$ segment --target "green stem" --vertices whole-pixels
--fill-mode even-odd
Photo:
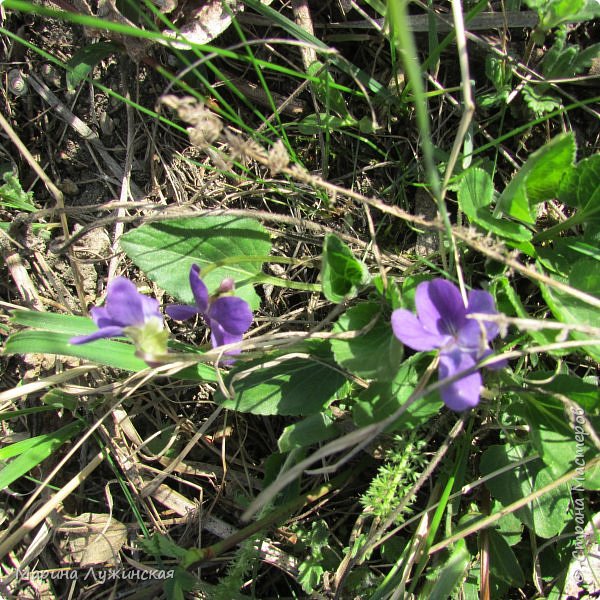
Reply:
[[[267,275],[262,273],[257,275],[249,280],[253,283],[271,284],[278,287],[293,289],[304,291],[320,293],[322,292],[322,288],[321,284],[317,284],[298,282],[290,280]]]
[[[415,100],[414,104],[417,124],[420,134],[420,143],[422,147],[426,178],[436,202],[439,214],[443,223],[447,238],[453,251],[451,255],[457,255],[452,231],[452,227],[444,200],[442,187],[439,173],[435,163],[434,150],[431,134],[427,99],[423,83],[421,67],[419,63],[413,35],[410,28],[405,25],[409,21],[408,8],[408,0],[388,0],[388,12],[392,39],[400,50],[408,82],[412,85]]]

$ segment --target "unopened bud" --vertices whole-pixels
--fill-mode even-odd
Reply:
[[[235,288],[235,283],[233,279],[233,278],[228,277],[223,280],[220,285],[218,291],[218,293],[225,293],[232,292]]]

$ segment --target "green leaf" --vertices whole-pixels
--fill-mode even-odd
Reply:
[[[543,296],[555,317],[563,323],[581,325],[598,326],[598,309],[582,300],[555,288],[540,283]],[[583,258],[578,260],[573,264],[568,277],[568,284],[574,288],[600,299],[600,272],[597,261],[592,258]],[[600,346],[585,346],[585,351],[595,360],[600,362]],[[573,331],[570,335],[575,339],[582,340],[590,339],[589,335]]]
[[[600,16],[600,7],[597,0],[525,0],[526,4],[531,8],[537,10],[540,20],[538,28],[544,31],[548,31],[563,23],[574,23],[591,19]]]
[[[403,347],[393,334],[388,318],[384,318],[381,312],[381,304],[365,302],[352,307],[339,318],[333,329],[333,333],[357,332],[370,325],[370,329],[352,339],[332,339],[330,343],[336,360],[341,366],[359,377],[381,381],[393,379],[397,372],[403,356]]]
[[[164,586],[166,597],[170,600],[185,600],[188,595],[198,584],[196,577],[191,573],[178,566],[174,567],[174,577],[165,579]]]
[[[37,210],[36,206],[33,203],[33,193],[24,191],[16,174],[10,170],[2,174],[5,183],[0,188],[0,205],[18,210],[30,212]]]
[[[26,473],[38,465],[56,451],[66,442],[84,428],[84,422],[77,421],[63,427],[57,431],[35,437],[36,443],[29,447],[0,470],[0,489],[4,489]]]
[[[20,325],[37,329],[41,329],[57,333],[64,333],[72,336],[89,334],[98,329],[91,318],[86,317],[29,310],[16,310],[11,313],[11,322]]]
[[[578,209],[577,218],[578,222],[586,222],[593,218],[597,220],[600,216],[600,154],[596,154],[579,162],[566,173],[559,186],[558,197],[561,202]]]
[[[489,543],[490,569],[493,576],[506,582],[512,586],[517,587],[521,587],[525,585],[525,578],[519,562],[512,549],[502,536],[493,529],[488,529],[484,532],[488,537]]]
[[[236,365],[225,380],[226,387],[233,387],[234,395],[233,399],[225,399],[221,391],[216,392],[215,400],[228,409],[248,413],[264,415],[294,415],[305,416],[321,412],[334,398],[336,393],[345,382],[345,377],[318,356],[315,361],[304,358],[291,358],[273,366],[260,367],[261,362],[250,365]],[[249,375],[242,376],[246,369]]]
[[[568,511],[570,499],[569,486],[563,485],[519,509],[514,514],[536,534],[546,539],[556,536],[571,519]],[[486,484],[492,496],[505,506],[530,495],[534,491],[543,487],[556,479],[548,470],[543,468],[543,463],[538,459],[509,469],[488,480]],[[523,446],[497,445],[488,447],[481,457],[480,470],[482,475],[489,475],[523,460],[527,455]]]
[[[544,462],[556,478],[561,476],[573,468],[573,464],[576,448],[575,435],[568,423],[563,404],[558,399],[526,393],[523,397],[525,401],[522,405],[514,407],[514,413],[522,415],[528,423],[530,432],[530,440]]]
[[[485,170],[475,167],[470,167],[461,179],[458,191],[458,200],[461,209],[472,221],[475,217],[478,209],[487,207],[492,203],[494,191],[492,180],[490,176]]]
[[[4,354],[21,354],[36,353],[78,357],[99,364],[136,372],[147,368],[146,363],[135,356],[135,346],[124,341],[108,340],[99,340],[85,344],[75,346],[67,342],[73,335],[37,330],[25,330],[12,335],[7,339],[4,349]]]
[[[177,559],[183,559],[187,553],[186,549],[176,544],[172,539],[165,535],[160,533],[154,533],[148,538],[140,538],[139,543],[145,551],[156,556],[165,556]]]
[[[598,56],[600,48],[600,44],[595,44],[582,51],[578,45],[570,45],[566,43],[566,29],[562,29],[556,33],[556,38],[554,43],[550,49],[546,52],[539,66],[546,80],[562,78],[570,78],[575,76],[587,67],[591,65],[593,60]],[[549,88],[549,84],[542,84],[545,90]]]
[[[309,76],[317,78],[318,82],[312,82],[311,86],[318,99],[328,110],[333,112],[342,117],[349,116],[349,112],[342,94],[339,90],[335,88],[335,82],[326,65],[317,59],[308,67],[307,72]]]
[[[98,63],[105,58],[115,53],[120,52],[120,48],[117,44],[110,42],[97,42],[84,47],[78,50],[67,63],[68,69],[66,76],[67,88],[71,91],[75,89],[80,83],[88,77]]]
[[[331,418],[323,413],[318,413],[309,416],[301,421],[285,427],[278,441],[278,446],[280,453],[288,452],[293,449],[307,447],[335,437],[339,432],[338,428],[334,424]]]
[[[294,125],[302,135],[314,135],[324,130],[333,131],[342,131],[350,127],[356,127],[360,123],[355,119],[351,115],[340,117],[326,113],[321,113],[317,114],[312,114],[308,115]]]
[[[531,232],[521,224],[509,221],[505,218],[498,218],[492,215],[488,207],[492,202],[494,193],[493,184],[491,178],[487,172],[479,168],[471,167],[461,180],[458,195],[459,206],[472,222],[477,224],[485,230],[505,238],[517,241],[528,241],[532,236]]]
[[[61,314],[22,310],[12,312],[12,322],[33,328],[15,333],[8,337],[3,350],[3,354],[25,354],[32,353],[53,354],[76,357],[100,364],[128,371],[137,372],[149,366],[135,355],[135,347],[124,340],[104,339],[80,345],[69,344],[69,339],[75,336],[88,334],[98,329],[90,318]],[[213,366],[199,364],[184,369],[172,376],[177,379],[185,379],[205,381],[218,381]]]
[[[197,263],[202,269],[201,276],[211,294],[217,289],[223,279],[230,277],[236,282],[236,295],[246,300],[255,311],[260,306],[260,299],[249,281],[261,272],[263,262],[272,249],[269,234],[260,223],[252,219],[232,217],[198,217],[196,218],[176,219],[143,225],[125,234],[120,241],[123,250],[143,272],[163,289],[183,303],[193,304],[194,300],[189,284],[189,272],[192,264]]]
[[[514,177],[501,195],[498,202],[498,209],[504,213],[531,224],[535,223],[535,213],[532,205],[556,197],[561,180],[565,174],[571,167],[575,157],[575,140],[572,133],[558,135],[545,145],[532,154]]]
[[[488,53],[485,60],[485,74],[495,87],[497,92],[501,92],[508,88],[509,90],[512,79],[512,71],[509,63],[504,57],[498,57],[491,53]]]
[[[42,435],[22,440],[0,448],[0,461],[4,461],[10,458],[20,455],[34,447],[49,440],[47,434]]]
[[[44,394],[39,400],[50,407],[66,409],[72,412],[76,410],[78,403],[78,396],[74,394],[69,394],[60,389],[53,388]]]
[[[551,92],[547,86],[543,85],[535,85],[525,84],[522,90],[522,96],[525,103],[529,109],[536,117],[540,117],[544,115],[560,108],[561,102],[559,98]]]
[[[324,240],[321,275],[324,295],[329,301],[337,303],[356,295],[360,287],[365,286],[369,279],[368,271],[364,263],[355,258],[350,249],[334,234],[327,234]]]
[[[528,379],[531,384],[541,388],[550,394],[555,393],[564,395],[576,403],[584,409],[587,414],[596,414],[600,408],[600,390],[597,384],[585,381],[579,377],[567,374],[561,374],[557,375],[551,371],[538,371],[528,374]]]
[[[520,542],[522,538],[523,528],[522,522],[512,513],[508,513],[499,519],[496,523],[496,532],[502,536],[509,546],[512,546]],[[496,500],[493,501],[491,513],[496,513],[502,510],[502,505]]]
[[[403,405],[413,392],[420,378],[420,373],[416,365],[421,358],[419,355],[415,355],[404,361],[392,382],[374,382],[359,395],[359,400],[354,404],[352,413],[355,424],[360,427],[383,420]],[[414,428],[422,424],[441,411],[442,403],[437,394],[433,396],[426,396],[413,403],[407,410],[388,430],[395,430],[406,428]]]
[[[446,562],[440,569],[437,580],[432,588],[429,592],[427,597],[432,600],[444,600],[453,597],[453,593],[458,587],[464,578],[472,557],[464,540],[461,540],[453,545],[451,552]]]

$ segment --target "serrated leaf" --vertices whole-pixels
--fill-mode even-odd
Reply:
[[[514,177],[501,195],[498,201],[498,209],[505,214],[509,215],[531,224],[535,223],[535,213],[533,209],[533,205],[542,201],[556,197],[561,180],[565,174],[571,167],[575,157],[575,141],[572,133],[558,135],[545,145],[532,154]]]
[[[156,556],[165,556],[178,559],[182,559],[187,555],[187,550],[178,545],[171,539],[164,534],[154,533],[148,538],[139,538],[139,544],[148,552]]]
[[[327,234],[324,240],[321,275],[324,296],[329,300],[337,303],[356,295],[360,287],[365,286],[369,279],[368,271],[364,263],[355,258],[351,250],[334,234]]]
[[[492,180],[488,173],[482,169],[474,167],[469,169],[461,180],[458,195],[459,206],[472,222],[477,224],[485,230],[508,239],[524,242],[531,239],[532,233],[521,224],[509,221],[505,218],[497,218],[493,216],[488,207],[492,203],[494,193]]]
[[[352,339],[332,339],[330,343],[337,363],[352,373],[363,378],[381,381],[393,379],[397,372],[403,356],[403,347],[393,334],[389,320],[383,318],[380,304],[365,302],[352,307],[343,314],[334,325],[333,332],[340,333],[357,332],[366,327],[372,325],[369,330]]]
[[[528,108],[535,116],[539,117],[560,108],[561,104],[560,98],[550,92],[548,87],[543,85],[537,86],[526,84],[523,88],[521,93],[524,101]]]
[[[105,58],[121,50],[117,44],[110,42],[98,42],[83,47],[77,51],[67,63],[68,69],[66,76],[67,88],[72,91],[84,80],[88,77],[98,63]]]
[[[200,217],[196,218],[176,219],[143,225],[125,234],[120,241],[121,247],[139,268],[163,289],[185,304],[193,304],[194,300],[189,284],[189,272],[192,264],[197,263],[202,269],[201,276],[211,294],[226,277],[233,278],[236,284],[236,295],[246,300],[254,310],[258,309],[261,300],[252,287],[253,278],[261,272],[263,263],[271,250],[270,236],[261,224],[252,219],[232,217]]]
[[[214,398],[225,408],[242,412],[263,415],[290,415],[305,416],[321,412],[334,398],[336,393],[346,381],[340,373],[320,358],[315,361],[304,358],[291,358],[273,366],[260,367],[260,363],[253,364],[254,369],[250,370],[248,375],[242,377],[242,372],[249,369],[249,365],[236,365],[225,380],[225,385],[233,387],[234,395],[233,399],[226,399],[219,390]]]

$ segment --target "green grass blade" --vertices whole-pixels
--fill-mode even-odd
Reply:
[[[26,473],[38,465],[84,428],[85,424],[79,421],[70,424],[54,432],[42,435],[27,441],[28,442],[35,440],[35,443],[31,444],[18,456],[4,467],[0,472],[0,489],[4,489]],[[28,445],[23,444],[22,449]],[[14,447],[19,444],[13,444]]]

